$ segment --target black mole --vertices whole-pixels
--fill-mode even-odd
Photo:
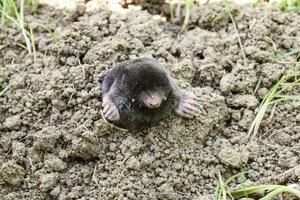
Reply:
[[[154,125],[169,114],[173,109],[178,114],[187,118],[192,118],[199,113],[197,98],[193,93],[180,88],[164,67],[157,61],[151,58],[139,58],[137,59],[122,62],[113,67],[113,69],[107,73],[102,83],[102,101],[104,117],[119,127],[131,130],[138,130],[150,127]]]

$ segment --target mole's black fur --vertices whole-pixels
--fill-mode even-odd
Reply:
[[[135,60],[126,61],[116,65],[105,77],[102,84],[102,96],[106,93],[110,92],[112,101],[118,109],[120,117],[121,118],[117,121],[112,122],[119,127],[131,130],[147,128],[154,125],[163,118],[167,116],[175,107],[176,101],[176,97],[167,73],[162,65],[154,59],[148,58],[133,59]],[[150,90],[153,91],[157,91],[164,97],[159,107],[155,108],[150,108],[143,106],[139,98],[140,93]]]

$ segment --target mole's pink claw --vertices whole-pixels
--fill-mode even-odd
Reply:
[[[112,101],[108,99],[104,99],[103,103],[102,105],[104,106],[103,111],[104,117],[111,121],[118,121],[120,118],[119,112],[117,107],[116,106]]]
[[[200,113],[198,100],[200,99],[194,94],[192,92],[184,91],[183,95],[182,95],[176,108],[175,107],[175,112],[179,115],[186,118],[192,118]]]

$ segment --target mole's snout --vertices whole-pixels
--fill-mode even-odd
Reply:
[[[154,99],[153,99],[149,101],[148,107],[151,108],[156,108],[160,106],[160,101],[158,101]]]
[[[149,108],[157,108],[159,107],[161,103],[161,99],[159,95],[146,95],[143,101],[145,105]]]

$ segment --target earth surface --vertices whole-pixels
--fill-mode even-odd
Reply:
[[[295,12],[283,12],[276,8],[267,5],[259,6],[243,6],[231,5],[231,11],[236,21],[247,59],[248,65],[244,61],[237,37],[235,28],[224,6],[218,2],[205,5],[193,7],[188,31],[182,32],[181,27],[164,20],[134,6],[120,13],[103,9],[93,12],[86,13],[83,6],[72,12],[64,12],[43,5],[35,15],[27,15],[25,19],[45,25],[55,32],[59,40],[55,44],[49,33],[41,27],[34,27],[36,51],[36,59],[27,53],[23,39],[16,27],[0,26],[0,44],[6,45],[0,49],[0,90],[8,88],[0,98],[0,199],[8,200],[21,199],[147,199],[214,200],[220,175],[225,179],[239,172],[247,171],[246,180],[239,180],[229,185],[233,188],[245,185],[298,183],[300,176],[300,101],[289,101],[278,103],[272,113],[272,106],[267,110],[257,136],[249,141],[247,135],[250,126],[258,111],[260,103],[271,88],[288,69],[299,70],[300,66],[292,55],[274,64],[273,59],[300,47],[300,14]],[[200,98],[201,114],[197,118],[187,120],[173,114],[149,130],[131,132],[117,129],[106,122],[101,116],[101,83],[105,74],[115,63],[143,56],[153,57],[162,63],[178,81],[182,87],[193,91]],[[300,92],[300,88],[294,90]]]

